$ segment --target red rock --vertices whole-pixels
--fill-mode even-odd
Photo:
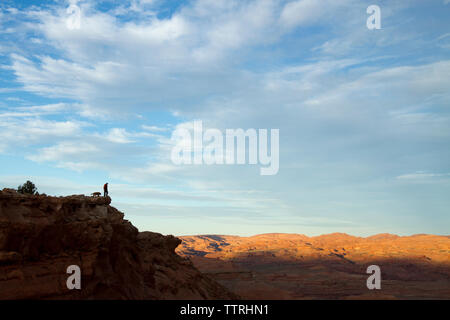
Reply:
[[[53,197],[42,195],[25,195],[9,190],[2,190],[0,194],[0,299],[228,299],[237,297],[218,283],[198,271],[190,261],[177,255],[174,251],[181,241],[177,238],[150,232],[140,232],[128,221],[124,219],[124,214],[108,204],[112,201],[109,197],[87,197],[83,195],[76,195],[65,197]],[[81,290],[69,290],[65,284],[69,275],[66,270],[69,265],[78,265],[81,269]]]
[[[292,234],[265,234],[248,237],[226,236],[190,236],[180,237],[183,242],[176,250],[180,255],[190,258],[200,271],[206,273],[228,288],[246,299],[382,299],[386,298],[407,299],[450,299],[450,240],[449,236],[419,235],[401,237],[389,234],[381,234],[365,238],[338,233],[314,237]],[[366,286],[367,275],[366,268],[373,264],[380,265],[382,276],[382,290],[368,290]]]

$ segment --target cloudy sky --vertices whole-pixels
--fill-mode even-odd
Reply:
[[[249,235],[268,232],[287,232],[314,235],[332,232],[343,232],[363,236],[384,232],[400,234],[430,233],[450,234],[450,0],[394,0],[288,0],[244,0],[18,1],[3,0],[0,5],[0,188],[16,187],[30,178],[41,192],[54,195],[85,194],[101,190],[104,182],[109,182],[113,203],[138,229],[178,235],[195,234],[226,234]],[[202,120],[204,127],[223,129],[231,128],[280,129],[280,167],[277,175],[261,176],[256,165],[175,165],[170,161],[171,135],[176,128],[191,126],[194,120]],[[369,30],[366,25],[368,5],[381,7],[381,29]],[[74,19],[74,6],[80,9],[79,29]]]

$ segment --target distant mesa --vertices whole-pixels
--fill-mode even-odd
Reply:
[[[179,237],[184,241],[176,250],[180,255],[190,258],[197,268],[245,299],[450,299],[450,236],[425,235],[401,236],[386,233],[365,237],[357,237],[342,233],[335,233],[312,237],[299,234],[288,234],[272,233],[243,237],[221,235],[220,238],[197,236]],[[369,291],[365,285],[367,277],[366,268],[373,264],[380,266],[382,274],[382,290]]]
[[[377,234],[366,238],[369,239],[375,240],[379,239],[381,240],[388,239],[395,239],[400,237],[397,235],[386,233],[380,233],[382,234]]]

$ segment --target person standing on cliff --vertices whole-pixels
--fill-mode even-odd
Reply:
[[[108,195],[108,183],[105,183],[103,188],[104,190],[104,197],[107,197]]]

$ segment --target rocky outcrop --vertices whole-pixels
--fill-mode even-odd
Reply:
[[[0,194],[0,299],[229,299],[237,297],[219,284],[201,273],[188,260],[177,255],[174,249],[182,242],[177,238],[150,232],[140,232],[128,221],[124,219],[124,214],[110,205],[111,199],[107,197],[89,197],[82,195],[63,197],[54,197],[43,195],[22,195],[11,189],[4,189]],[[81,271],[81,289],[68,290],[66,283],[68,276],[67,267],[72,265],[79,266]]]

